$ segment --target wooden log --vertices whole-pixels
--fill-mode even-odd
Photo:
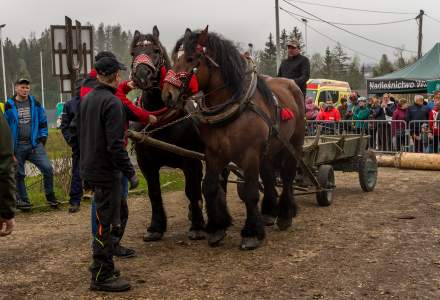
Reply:
[[[440,154],[416,153],[403,152],[395,154],[395,165],[399,168],[406,169],[429,170],[440,170]]]
[[[378,166],[383,167],[396,167],[395,164],[395,155],[385,154],[376,154],[376,158],[378,163]]]
[[[425,170],[440,170],[440,155],[438,154],[417,153],[401,152],[393,155],[381,154],[376,155],[377,160],[380,167],[392,167],[404,169]]]

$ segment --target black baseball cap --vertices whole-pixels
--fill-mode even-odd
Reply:
[[[112,74],[118,71],[119,70],[126,70],[126,67],[121,63],[114,57],[102,57],[97,61],[95,62],[94,67],[96,70],[98,74],[105,76]]]
[[[102,51],[98,53],[95,57],[95,62],[96,62],[102,58],[107,57],[111,57],[116,59],[116,57],[112,52],[108,51]]]
[[[22,78],[18,79],[15,83],[15,85],[20,84],[25,84],[29,85],[30,84],[30,80],[29,80],[25,78]]]

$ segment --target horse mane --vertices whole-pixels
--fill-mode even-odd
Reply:
[[[170,69],[171,65],[170,59],[167,52],[165,47],[162,44],[158,38],[151,34],[141,34],[136,38],[135,36],[132,41],[130,45],[130,53],[133,53],[134,48],[136,48],[136,44],[140,41],[148,40],[149,41],[160,47],[161,51],[162,51],[165,62],[165,66],[167,70]]]
[[[226,39],[215,33],[208,33],[207,41],[205,45],[208,53],[219,66],[222,78],[226,86],[228,86],[232,91],[234,98],[240,97],[244,92],[244,81],[246,73],[246,63],[234,44],[229,40]],[[185,52],[189,55],[193,55],[196,49],[199,31],[193,32],[187,40],[182,38],[177,42],[173,52],[174,53],[179,49],[182,44]]]
[[[257,81],[257,89],[261,94],[264,100],[267,104],[273,104],[273,94],[271,90],[268,86],[265,79],[264,79],[259,75],[258,74]]]

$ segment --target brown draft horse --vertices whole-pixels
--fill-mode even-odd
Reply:
[[[206,173],[203,180],[202,189],[205,198],[208,220],[206,229],[208,233],[208,241],[211,246],[219,245],[226,234],[226,230],[231,224],[231,217],[228,211],[224,191],[219,185],[219,174],[229,162],[233,162],[244,172],[244,185],[239,194],[246,206],[247,217],[241,233],[242,237],[241,249],[255,249],[265,237],[264,221],[273,224],[275,220],[280,229],[284,230],[291,226],[292,220],[297,211],[292,186],[296,173],[297,161],[287,150],[276,136],[275,128],[269,123],[276,124],[278,110],[273,95],[279,100],[279,107],[288,109],[294,116],[291,120],[278,122],[278,136],[288,142],[298,153],[302,152],[305,126],[303,96],[300,90],[293,81],[287,79],[258,77],[255,92],[247,99],[243,99],[248,90],[249,74],[245,60],[233,44],[214,33],[209,33],[207,27],[203,31],[193,32],[187,29],[183,37],[177,43],[173,51],[174,67],[167,74],[162,92],[162,98],[169,107],[181,106],[185,100],[184,96],[188,94],[188,83],[196,78],[200,89],[204,94],[199,110],[203,107],[208,111],[218,111],[220,106],[226,109],[235,103],[246,103],[237,116],[219,124],[214,125],[198,122],[199,133],[205,145]],[[259,195],[259,174],[263,180],[264,194],[260,215],[258,207]],[[279,200],[275,187],[276,181],[276,171],[280,171],[283,187]],[[268,117],[266,121],[262,115]]]

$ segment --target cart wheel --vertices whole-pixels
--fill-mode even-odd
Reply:
[[[319,206],[327,206],[331,205],[332,202],[333,190],[335,186],[335,180],[333,167],[330,165],[321,165],[318,170],[318,175],[317,179],[322,188],[332,189],[329,191],[323,191],[316,194],[317,200]]]
[[[373,191],[375,187],[377,182],[378,164],[374,152],[368,149],[361,158],[359,162],[359,170],[358,168],[360,186],[364,192],[369,192]]]

